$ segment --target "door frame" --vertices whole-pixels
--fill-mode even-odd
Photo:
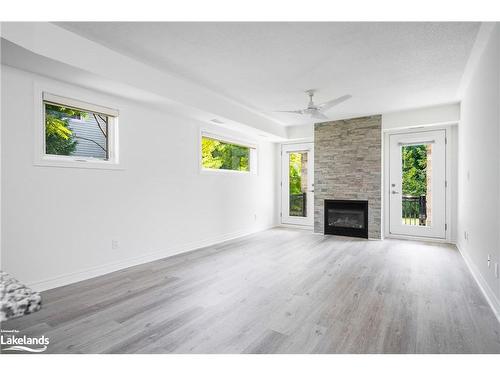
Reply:
[[[390,136],[390,167],[389,165],[390,173],[389,179],[391,184],[391,192],[388,204],[390,209],[389,220],[389,230],[391,234],[401,235],[415,237],[425,237],[441,239],[445,239],[447,227],[446,220],[446,149],[446,130],[429,130],[424,132],[419,132],[392,134]],[[402,178],[403,165],[401,157],[402,153],[402,145],[417,145],[419,144],[432,144],[432,193],[428,198],[433,197],[429,202],[432,209],[432,224],[423,226],[419,225],[411,225],[403,224],[401,217],[403,203],[402,199],[404,195]]]
[[[311,162],[313,167],[311,169],[314,174],[314,142],[310,141],[303,141],[305,142],[289,143],[284,143],[280,144],[280,204],[280,226],[298,228],[313,230],[314,226],[314,178],[308,182],[310,188],[312,184],[312,195],[313,199],[308,201],[312,201],[312,218],[311,216],[312,223],[309,225],[298,223],[283,222],[285,217],[284,212],[284,200],[285,202],[284,196],[285,182],[288,181],[288,175],[285,180],[283,164],[284,166],[284,162],[283,158],[284,156],[284,148],[291,147],[297,147],[297,151],[304,150],[308,150],[312,156]]]
[[[452,235],[455,231],[455,225],[456,221],[452,219],[452,214],[456,214],[456,193],[457,171],[453,171],[452,168],[457,165],[457,161],[452,161],[452,158],[457,155],[456,151],[457,145],[457,130],[458,122],[452,122],[442,125],[434,125],[404,128],[399,129],[383,131],[383,164],[382,168],[383,172],[383,192],[382,196],[383,214],[383,228],[384,238],[408,239],[433,242],[441,242],[452,243],[454,239]],[[444,130],[446,139],[445,162],[445,171],[447,184],[445,192],[446,196],[445,201],[445,222],[447,226],[445,233],[445,238],[435,238],[415,236],[399,235],[390,233],[390,135],[397,134],[410,134],[422,132],[434,131],[435,130]]]

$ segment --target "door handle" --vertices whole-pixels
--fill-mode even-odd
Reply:
[[[394,190],[392,190],[391,193],[394,194],[399,194],[399,192]]]

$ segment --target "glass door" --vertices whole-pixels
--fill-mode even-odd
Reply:
[[[304,144],[282,145],[282,179],[281,183],[282,199],[282,223],[289,224],[303,225],[312,227],[314,222],[314,156],[312,143],[302,143]]]
[[[390,233],[393,234],[424,237],[445,238],[446,198],[446,153],[445,130],[427,131],[415,133],[395,134],[390,136]]]

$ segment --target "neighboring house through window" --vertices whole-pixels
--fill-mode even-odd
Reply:
[[[118,164],[117,143],[117,127],[118,111],[113,109],[49,93],[43,91],[42,100],[44,123],[43,147],[39,147],[42,154],[40,160],[43,164],[52,165],[53,161],[57,165],[70,166],[83,162],[102,166]]]

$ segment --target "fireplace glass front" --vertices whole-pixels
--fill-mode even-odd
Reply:
[[[325,234],[332,234],[368,238],[368,201],[346,200],[325,200]]]

